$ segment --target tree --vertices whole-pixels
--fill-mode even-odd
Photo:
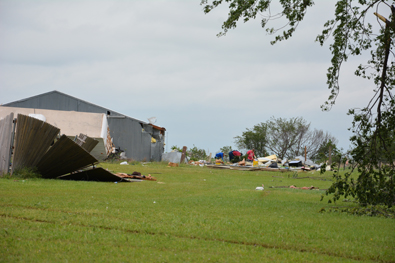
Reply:
[[[297,156],[304,155],[306,150],[308,158],[314,160],[317,158],[317,154],[322,144],[330,140],[335,144],[337,143],[337,139],[328,133],[318,129],[310,130],[310,124],[304,118],[298,117],[287,119],[270,117],[272,118],[266,122],[267,126],[267,148],[277,155],[281,159],[286,158],[290,159]]]
[[[309,123],[301,117],[290,118],[289,120],[281,118],[276,118],[272,117],[267,123],[267,145],[268,149],[275,153],[280,159],[286,158],[290,158],[294,157],[291,149],[295,148],[300,149],[305,138],[308,133],[310,127],[310,123]]]
[[[200,149],[193,145],[194,146],[187,151],[187,155],[190,159],[194,161],[203,160],[207,158],[207,155],[205,150],[204,149]]]
[[[307,151],[307,157],[312,160],[317,161],[321,161],[320,154],[322,150],[323,145],[326,145],[329,141],[334,146],[332,147],[336,147],[338,140],[328,132],[323,132],[325,131],[321,130],[314,129],[313,131],[309,131],[309,133],[307,134],[303,144],[301,144],[302,147],[305,146]],[[293,154],[294,156],[303,155],[304,149],[299,147],[296,152],[293,149]]]
[[[220,152],[224,152],[222,153],[227,154],[231,151],[232,151],[232,147],[230,146],[222,146],[224,147],[220,148]]]
[[[243,150],[255,149],[255,154],[258,156],[265,156],[267,155],[266,151],[267,137],[266,139],[267,129],[267,125],[264,123],[260,123],[256,125],[251,129],[247,128],[245,132],[242,133],[242,136],[238,136],[234,137],[236,146]]]
[[[173,145],[171,148],[172,151],[182,152],[182,148],[177,147],[179,146]]]
[[[339,174],[335,174],[335,182],[326,194],[334,193],[333,201],[338,200],[342,196],[352,195],[362,204],[384,204],[390,207],[395,204],[395,163],[395,154],[392,146],[394,142],[393,132],[395,123],[395,101],[391,90],[395,84],[395,63],[390,58],[395,58],[393,53],[395,32],[395,7],[386,0],[338,0],[335,4],[336,8],[334,18],[325,23],[323,31],[316,39],[322,46],[327,39],[333,39],[330,48],[332,54],[331,65],[328,69],[327,76],[327,82],[330,93],[327,101],[321,106],[324,111],[330,110],[335,102],[340,90],[339,81],[341,66],[350,56],[357,56],[369,51],[371,56],[366,65],[359,65],[354,74],[370,80],[376,88],[372,97],[367,106],[361,109],[352,109],[348,112],[354,117],[351,129],[354,134],[350,139],[354,148],[351,153],[354,160],[353,170],[357,167],[359,175],[357,180],[353,180],[349,173],[343,177]],[[209,4],[207,0],[202,0],[200,4],[204,5],[204,12],[208,13],[222,3],[229,3],[229,12],[227,20],[222,25],[222,31],[218,35],[226,35],[229,29],[235,29],[240,18],[245,22],[256,18],[259,13],[262,17],[261,24],[264,29],[272,19],[285,18],[286,23],[281,35],[277,35],[271,43],[274,44],[279,41],[285,40],[293,35],[299,23],[303,20],[308,8],[313,5],[313,0],[280,0],[281,10],[277,15],[271,15],[271,0],[251,0],[247,1],[231,0],[216,0]],[[388,19],[382,14],[375,13],[377,28],[368,21],[373,21],[373,12],[379,10],[383,11],[384,7],[388,13]],[[272,28],[266,28],[268,34],[277,34],[278,29]],[[382,158],[385,157],[386,165],[381,165]]]
[[[319,162],[324,162],[329,161],[329,157],[330,159],[330,163],[338,163],[342,160],[340,160],[341,156],[341,151],[337,148],[335,143],[330,139],[326,140],[319,145],[319,148],[317,152],[316,159]]]

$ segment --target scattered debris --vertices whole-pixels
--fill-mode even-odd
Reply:
[[[304,177],[295,177],[295,179],[307,179],[305,178],[317,180],[328,181],[332,181],[332,179],[330,178],[320,177],[316,176],[318,177],[313,177],[308,176]]]
[[[260,190],[263,191],[264,189],[264,184],[262,184],[262,187],[256,187],[255,191],[256,190]]]
[[[135,171],[131,174],[121,173],[116,173],[116,175],[122,178],[126,178],[135,179],[145,180],[156,181],[157,179],[149,174],[148,175],[148,176],[143,175],[140,173]]]
[[[318,189],[314,187],[315,186],[307,187],[297,187],[293,185],[292,185],[288,188],[295,189],[309,190]]]
[[[271,186],[268,188],[286,188],[295,189],[310,190],[328,190],[326,189],[320,189],[317,187],[312,186],[310,187],[297,187],[294,185],[290,185],[292,186]]]
[[[188,164],[197,166],[204,167],[207,162],[205,160],[201,160],[197,161],[190,160],[188,163]]]

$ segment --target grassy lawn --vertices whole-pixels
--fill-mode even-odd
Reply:
[[[395,219],[351,215],[343,213],[319,213],[320,209],[330,207],[326,200],[321,202],[320,197],[323,191],[280,188],[268,188],[272,186],[314,186],[323,189],[330,187],[331,180],[320,180],[323,176],[316,172],[299,174],[299,178],[308,176],[316,178],[292,179],[292,173],[285,173],[221,170],[192,166],[170,167],[162,163],[135,164],[127,166],[103,162],[102,166],[112,171],[131,173],[135,171],[155,176],[159,180],[128,183],[80,182],[37,179],[0,179],[0,262],[240,262],[395,262]],[[349,202],[340,202],[335,206],[355,206]],[[256,186],[265,185],[265,191],[255,191]],[[332,178],[327,171],[326,179]]]

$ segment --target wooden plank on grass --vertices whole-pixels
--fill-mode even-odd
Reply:
[[[263,167],[265,168],[260,168],[261,171],[265,171],[278,172],[293,172],[289,170],[290,169],[278,168],[271,168]]]
[[[37,168],[43,178],[53,178],[82,169],[99,161],[98,160],[81,147],[74,142],[65,135],[62,135],[60,139],[49,149],[38,164]]]
[[[230,169],[230,166],[228,165],[217,165],[209,164],[205,166],[209,168],[222,169]]]
[[[233,170],[251,171],[256,171],[261,169],[259,167],[245,166],[230,166],[230,169]]]

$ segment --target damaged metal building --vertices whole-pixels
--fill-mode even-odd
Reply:
[[[164,150],[165,134],[166,129],[125,115],[66,94],[58,91],[53,91],[1,105],[7,107],[12,107],[38,109],[81,112],[96,113],[101,113],[106,115],[109,128],[114,147],[124,151],[127,158],[139,161],[161,161]]]

